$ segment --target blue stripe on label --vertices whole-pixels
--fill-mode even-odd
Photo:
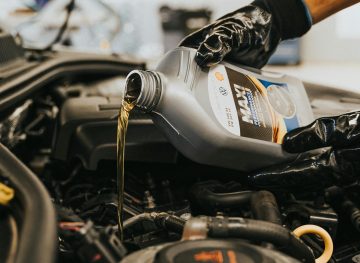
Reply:
[[[296,116],[290,119],[285,119],[285,118],[283,119],[287,128],[287,131],[290,131],[294,129],[299,127],[299,122],[297,117]]]
[[[272,85],[282,86],[283,87],[287,89],[287,85],[283,83],[270,82],[265,80],[259,79],[258,80],[265,86],[263,87],[267,88]]]
[[[294,117],[290,119],[286,118],[283,118],[284,122],[288,132],[294,129],[299,127],[300,126],[299,121],[296,115]],[[276,84],[274,85],[280,86],[288,90],[288,88],[286,84],[282,83],[270,82],[265,80],[257,79],[265,86],[263,87],[267,88],[270,86]]]

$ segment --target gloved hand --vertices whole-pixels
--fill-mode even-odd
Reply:
[[[345,186],[356,182],[360,177],[360,112],[353,112],[334,117],[327,117],[318,119],[308,126],[291,131],[285,136],[283,144],[283,149],[290,153],[300,153],[315,149],[326,147],[321,153],[311,154],[306,154],[291,163],[279,165],[262,170],[249,176],[249,183],[254,186],[259,188],[278,191],[292,191],[315,190],[322,189],[334,185]]]
[[[193,47],[197,48],[196,62],[201,66],[210,66],[223,60],[226,55],[231,59],[243,64],[259,68],[265,65],[268,60],[275,50],[280,40],[280,35],[278,30],[274,24],[272,15],[266,11],[254,5],[250,5],[225,16],[204,28],[188,36],[180,45]]]
[[[260,68],[265,65],[281,40],[300,36],[310,29],[311,25],[311,19],[307,9],[302,0],[257,0],[251,4],[224,16],[213,23],[191,34],[182,41],[180,45],[198,49],[195,59],[199,66],[211,66],[220,62],[225,58],[244,65]]]

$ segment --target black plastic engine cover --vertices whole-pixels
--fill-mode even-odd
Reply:
[[[116,160],[116,150],[117,118],[121,102],[121,98],[110,98],[93,96],[95,97],[84,97],[68,99],[64,104],[61,110],[54,145],[53,158],[65,161],[70,161],[76,158],[80,159],[86,169],[95,170],[101,160]],[[156,162],[171,163],[176,161],[177,152],[174,148],[154,125],[150,117],[134,109],[130,115],[128,130],[126,137],[126,161]]]

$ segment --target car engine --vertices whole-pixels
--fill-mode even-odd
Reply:
[[[359,184],[354,184],[345,188],[335,186],[319,191],[296,189],[274,192],[249,187],[246,182],[246,173],[198,164],[181,155],[168,141],[146,113],[135,110],[131,113],[126,141],[124,209],[124,239],[119,240],[117,224],[116,154],[116,137],[117,117],[121,102],[125,77],[132,69],[145,69],[144,63],[113,55],[101,55],[54,51],[24,50],[8,35],[1,34],[0,45],[8,52],[1,52],[0,65],[0,197],[0,262],[242,262],[313,262],[324,253],[324,241],[319,235],[310,234],[297,237],[291,232],[302,225],[316,225],[326,230],[334,243],[334,251],[329,262],[360,262],[360,209]],[[359,101],[342,104],[336,90],[323,95],[321,88],[307,85],[315,114],[323,114],[324,108],[316,108],[319,101],[327,99],[338,102],[344,111],[355,106]],[[349,98],[360,98],[360,94],[345,94]]]

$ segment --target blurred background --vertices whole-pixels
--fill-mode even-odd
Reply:
[[[174,48],[184,36],[227,13],[251,2],[240,0],[225,0],[221,1],[205,0],[76,0],[69,17],[65,32],[56,48],[61,49],[74,49],[86,52],[118,53],[146,61],[150,68],[156,65],[156,61],[168,50]],[[358,91],[357,76],[360,72],[360,5],[356,5],[314,26],[308,34],[299,40],[292,40],[283,43],[271,59],[266,69],[295,75],[306,81],[313,82],[332,87],[340,87]],[[44,48],[56,37],[69,13],[69,0],[0,0],[0,27],[13,34],[21,37],[24,46],[35,48]]]

